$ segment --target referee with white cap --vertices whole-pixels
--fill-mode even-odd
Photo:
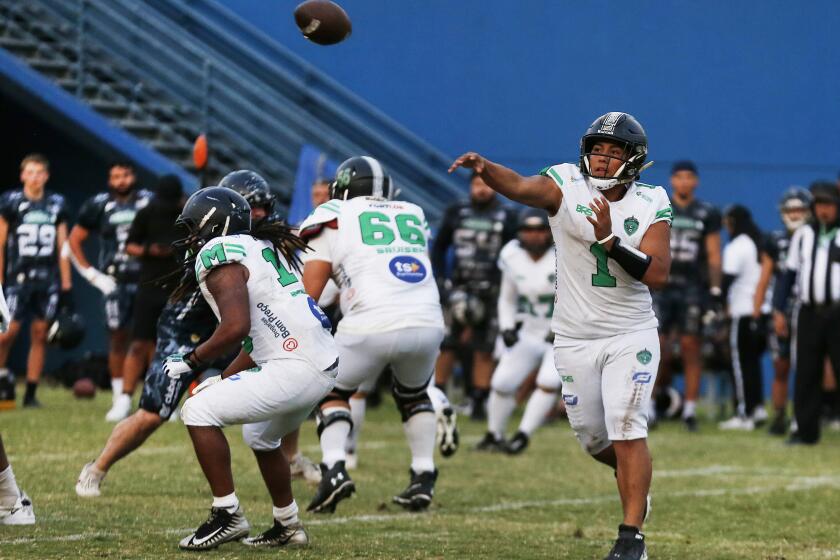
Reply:
[[[774,323],[778,334],[784,334],[787,329],[784,313],[792,290],[796,293],[800,312],[794,317],[794,325],[796,376],[794,391],[794,411],[797,427],[788,444],[815,444],[819,441],[823,372],[826,356],[830,359],[834,371],[840,371],[840,226],[840,195],[834,184],[827,182],[815,182],[810,189],[813,199],[813,220],[794,231],[785,265],[787,270],[776,286],[774,297]]]

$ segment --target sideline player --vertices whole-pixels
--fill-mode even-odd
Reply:
[[[191,374],[241,345],[240,353],[221,375],[205,380],[182,407],[182,418],[190,434],[198,461],[214,495],[209,518],[193,533],[181,540],[179,547],[188,550],[206,550],[246,536],[250,528],[235,493],[228,442],[221,428],[242,423],[244,439],[254,452],[273,504],[274,527],[242,542],[254,547],[306,546],[309,539],[298,518],[298,508],[293,498],[288,461],[280,448],[282,437],[299,427],[317,403],[333,388],[339,360],[327,319],[313,299],[308,297],[297,277],[295,252],[306,247],[286,226],[264,222],[251,230],[250,206],[237,192],[220,186],[197,191],[189,198],[178,221],[187,236],[177,244],[193,257],[184,262],[187,273],[172,297],[177,299],[192,292],[196,283],[220,322],[210,338],[186,355],[171,355],[164,364],[164,371],[173,378]]]
[[[478,446],[477,450],[498,451],[517,453],[524,451],[534,430],[539,427],[556,402],[561,379],[554,366],[550,321],[554,311],[555,273],[555,259],[550,227],[545,210],[529,209],[521,214],[518,238],[508,243],[501,251],[499,261],[502,276],[498,306],[499,329],[506,348],[492,377],[492,389],[488,402],[488,432]],[[505,439],[506,425],[516,406],[516,391],[526,378],[539,365],[536,388],[528,401],[519,429],[509,443]]]
[[[671,232],[672,267],[668,283],[664,289],[654,292],[654,304],[660,324],[660,342],[663,354],[656,389],[667,387],[670,382],[671,342],[672,334],[678,337],[685,378],[685,398],[682,415],[686,428],[692,432],[697,430],[696,409],[702,371],[702,333],[704,311],[712,302],[718,312],[722,312],[723,303],[721,287],[721,215],[715,207],[696,198],[695,191],[699,184],[699,176],[695,163],[681,160],[673,165],[670,178],[673,195],[673,220]]]
[[[765,249],[771,261],[762,267],[762,272],[757,289],[758,294],[765,293],[770,285],[778,283],[785,272],[785,261],[793,232],[808,221],[810,216],[811,196],[807,190],[800,187],[792,186],[783,193],[779,205],[780,218],[786,229],[771,232]],[[769,428],[770,435],[784,436],[787,431],[787,419],[786,410],[788,398],[788,382],[791,365],[791,334],[788,329],[795,315],[792,298],[783,316],[784,320],[779,320],[779,336],[774,325],[770,324],[769,345],[773,359],[774,375],[771,392],[771,400],[775,414]],[[754,316],[759,316],[760,305],[757,300],[754,306]]]
[[[22,188],[8,191],[0,197],[0,270],[5,276],[5,291],[11,318],[7,331],[0,336],[0,368],[5,368],[11,349],[24,321],[31,315],[30,346],[27,363],[26,386],[23,407],[40,407],[36,393],[45,362],[48,325],[56,315],[60,305],[70,299],[71,273],[69,261],[59,254],[68,234],[66,203],[63,196],[44,190],[49,177],[49,161],[41,154],[30,154],[23,159],[20,166]]]
[[[605,560],[643,560],[648,557],[641,528],[649,508],[647,497],[652,473],[652,463],[646,440],[649,402],[660,356],[657,322],[652,306],[649,288],[661,288],[667,281],[671,258],[669,230],[672,210],[665,189],[637,182],[647,155],[647,138],[641,124],[628,113],[610,112],[595,120],[581,139],[579,165],[561,164],[545,168],[538,176],[524,177],[471,151],[454,160],[450,172],[460,166],[473,169],[497,192],[515,201],[548,211],[556,248],[557,284],[556,303],[553,320],[555,363],[563,380],[562,393],[571,425],[584,449],[599,461],[615,469],[624,515],[615,544]]]
[[[107,327],[109,331],[109,353],[108,362],[111,379],[113,404],[106,416],[106,421],[117,422],[129,415],[131,407],[131,397],[123,393],[123,368],[129,344],[129,327],[140,268],[139,260],[126,254],[125,247],[131,225],[138,210],[147,205],[152,196],[150,191],[136,188],[136,178],[133,164],[126,162],[116,162],[109,168],[108,191],[93,196],[84,203],[79,213],[78,221],[71,230],[68,243],[73,262],[81,276],[102,292],[105,298],[105,310]],[[92,232],[100,235],[99,269],[92,266],[85,256],[83,247]]]
[[[370,157],[353,157],[338,166],[332,189],[332,200],[320,206],[301,224],[301,234],[312,250],[305,258],[304,287],[316,300],[331,277],[341,289],[340,304],[343,317],[338,326],[335,338],[341,363],[335,387],[320,403],[318,432],[322,451],[322,481],[307,510],[318,513],[333,512],[337,504],[356,490],[345,468],[347,440],[353,427],[349,399],[364,382],[376,378],[388,364],[393,372],[393,394],[400,413],[411,454],[410,483],[393,501],[410,510],[425,509],[431,502],[438,473],[434,463],[436,417],[427,389],[443,337],[443,320],[439,297],[428,254],[428,225],[422,209],[414,204],[393,199],[393,185],[379,161]]]

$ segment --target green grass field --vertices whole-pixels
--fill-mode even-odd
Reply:
[[[198,557],[247,558],[283,554],[295,558],[542,558],[599,559],[607,553],[621,517],[612,471],[595,463],[580,450],[568,426],[560,421],[540,431],[526,454],[519,457],[480,454],[470,450],[483,431],[483,425],[462,420],[463,447],[453,459],[439,461],[440,475],[435,503],[427,514],[407,514],[389,501],[407,482],[408,454],[396,412],[389,398],[383,406],[370,412],[362,438],[359,470],[352,472],[359,491],[354,499],[342,503],[333,516],[302,515],[313,544],[305,551],[252,551],[235,542]],[[95,455],[112,428],[101,419],[110,403],[110,393],[99,394],[94,401],[75,401],[67,391],[45,388],[41,394],[44,409],[0,413],[0,428],[18,480],[34,501],[38,522],[34,527],[0,527],[0,558],[135,558],[196,557],[178,550],[177,541],[206,517],[209,494],[182,424],[167,424],[140,450],[114,467],[104,484],[101,499],[79,500],[72,489],[81,466]],[[840,434],[827,434],[819,447],[789,449],[763,433],[723,434],[709,424],[698,434],[687,434],[677,425],[664,425],[651,436],[654,458],[653,515],[645,530],[651,559],[815,559],[840,557]],[[254,530],[264,530],[270,523],[270,504],[254,462],[237,429],[230,429],[237,491]],[[318,459],[313,423],[305,424],[302,436],[304,452]],[[295,481],[296,497],[303,510],[314,489]]]

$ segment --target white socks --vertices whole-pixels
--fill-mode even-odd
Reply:
[[[339,421],[331,424],[324,429],[320,437],[320,442],[322,453],[322,461],[328,468],[332,468],[336,462],[346,460],[345,448],[350,432],[351,425],[345,421]],[[341,407],[329,407],[322,411],[323,417],[328,417],[331,413],[339,411],[346,411]]]
[[[508,420],[514,411],[516,406],[516,400],[514,395],[503,395],[494,390],[490,394],[487,405],[488,431],[501,440],[504,436]]]
[[[0,472],[0,508],[4,508],[8,509],[14,507],[14,506],[20,495],[16,480],[10,464],[6,469]]]
[[[415,473],[435,471],[433,455],[435,446],[436,430],[436,415],[431,412],[421,412],[410,417],[403,425],[407,440],[412,456],[411,468]]]
[[[238,509],[239,505],[239,501],[234,491],[234,493],[221,497],[213,497],[212,507],[224,509],[230,513],[234,513]]]
[[[690,401],[686,400],[684,403],[683,408],[682,418],[687,418],[695,416],[696,412],[696,401]]]
[[[364,421],[366,409],[366,399],[353,397],[349,399],[351,416],[353,423],[353,427],[345,447],[346,452],[355,452],[360,432]]]
[[[117,399],[123,394],[123,378],[111,378],[112,396],[112,402],[116,403]]]
[[[538,428],[542,425],[549,413],[555,405],[557,398],[557,392],[547,392],[537,388],[533,392],[528,401],[522,418],[520,423],[519,430],[530,436]]]
[[[299,510],[295,501],[293,500],[290,505],[283,507],[279,507],[273,506],[272,510],[274,519],[284,526],[288,527],[288,526],[299,522],[298,514]]]

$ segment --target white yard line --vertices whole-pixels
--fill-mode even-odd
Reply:
[[[541,507],[578,506],[592,505],[618,501],[617,495],[612,494],[585,498],[564,498],[549,500],[506,502],[491,505],[441,511],[433,511],[423,514],[404,513],[348,516],[306,520],[306,526],[322,526],[358,523],[392,522],[406,520],[416,521],[434,516],[495,513]],[[661,499],[691,497],[695,498],[762,494],[780,491],[797,492],[826,487],[840,488],[840,476],[827,476],[806,477],[800,476],[789,476],[787,482],[781,484],[740,488],[718,488],[654,493],[654,499]],[[93,532],[58,536],[28,537],[0,541],[0,545],[25,544],[48,542],[59,542],[78,541],[120,535],[114,532]],[[150,531],[145,534],[172,535],[186,535],[192,528]]]

